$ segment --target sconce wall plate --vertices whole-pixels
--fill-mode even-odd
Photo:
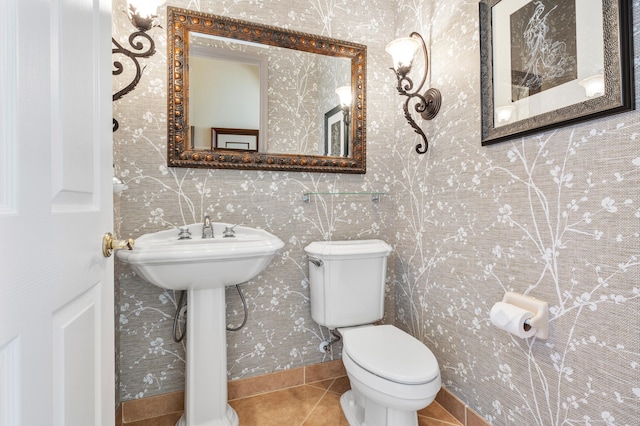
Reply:
[[[405,117],[414,131],[422,137],[423,142],[416,145],[416,152],[420,154],[426,153],[428,149],[428,140],[426,135],[419,125],[418,126],[409,110],[409,101],[415,101],[414,110],[421,115],[424,120],[431,120],[436,117],[440,109],[442,102],[442,97],[440,91],[434,88],[429,88],[424,94],[421,94],[428,72],[428,55],[426,45],[421,35],[416,32],[412,32],[408,38],[392,41],[387,47],[387,52],[394,56],[394,70],[397,80],[397,89],[399,94],[407,97],[403,107]],[[401,48],[397,48],[399,43],[407,43],[414,44],[416,39],[422,48],[425,63],[425,67],[420,84],[414,90],[414,81],[406,75],[411,71],[413,58],[409,58],[405,55],[408,50],[412,50],[414,57],[417,50],[415,46],[409,46],[405,49]],[[405,56],[397,56],[396,53],[398,53]]]

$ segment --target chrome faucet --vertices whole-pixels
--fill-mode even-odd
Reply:
[[[214,238],[213,226],[211,222],[209,214],[204,216],[202,231],[202,238]]]

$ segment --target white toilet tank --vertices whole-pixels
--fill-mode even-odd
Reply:
[[[311,311],[312,317],[315,322],[330,329],[375,323],[384,316],[384,305],[387,258],[393,249],[382,240],[355,240],[353,241],[331,241],[313,242],[304,248],[309,258],[309,268]]]

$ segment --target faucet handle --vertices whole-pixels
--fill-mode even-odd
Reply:
[[[234,228],[240,225],[241,224],[237,224],[230,226],[226,226],[223,232],[223,238],[234,237],[235,237],[235,232]]]
[[[188,228],[189,227],[185,227],[183,228],[179,228],[179,232],[178,239],[181,240],[187,239],[191,239],[191,233]]]

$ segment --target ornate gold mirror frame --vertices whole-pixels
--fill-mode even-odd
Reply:
[[[167,7],[169,77],[168,82],[168,166],[173,167],[300,171],[343,173],[366,173],[366,100],[366,46],[315,35],[292,31],[274,27],[176,8]],[[349,157],[336,157],[259,152],[224,149],[189,149],[186,145],[189,126],[188,119],[188,90],[189,32],[194,32],[298,50],[317,54],[350,59],[351,63],[351,83],[353,99],[351,109],[351,148]]]

